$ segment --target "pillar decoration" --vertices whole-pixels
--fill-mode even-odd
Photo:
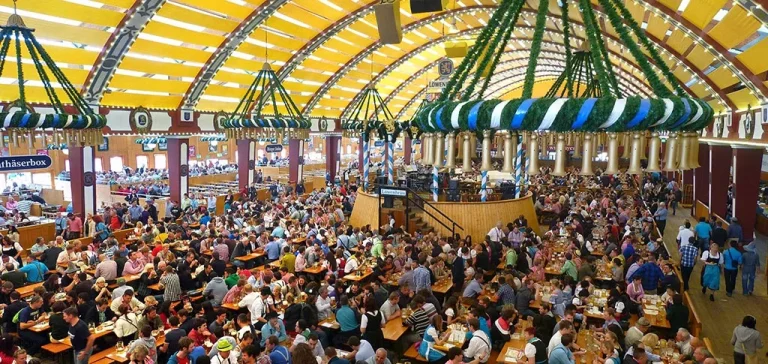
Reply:
[[[394,144],[391,140],[387,140],[387,163],[386,162],[387,169],[388,185],[395,185],[394,176]]]
[[[512,173],[515,171],[514,166],[514,161],[516,150],[514,146],[513,140],[513,136],[511,132],[507,132],[504,136],[504,152],[503,167],[501,172],[508,173]]]
[[[611,175],[619,173],[618,137],[616,133],[608,133],[608,160],[607,167],[605,171],[606,174],[611,174]]]
[[[760,182],[760,174],[764,148],[733,146],[733,194],[732,215],[738,219],[743,231],[743,242],[751,242],[754,238],[754,229],[757,217],[755,210],[758,202]]]
[[[524,155],[522,138],[516,134],[514,138],[516,143],[515,182],[516,189],[515,190],[515,198],[520,198],[523,189],[522,188],[523,163]]]
[[[592,139],[593,135],[590,133],[585,133],[583,139],[583,151],[582,166],[579,175],[593,175],[594,173],[592,167],[593,158],[592,157]]]
[[[325,138],[326,148],[326,172],[328,173],[331,183],[333,184],[338,173],[340,169],[340,164],[341,136],[328,136]],[[237,148],[241,150],[243,149]]]
[[[483,132],[482,149],[481,167],[481,171],[487,171],[491,169],[491,158],[490,154],[491,144],[490,131],[487,130]]]
[[[70,183],[72,191],[72,203],[74,212],[80,215],[84,218],[87,214],[96,214],[96,184],[94,147],[90,146],[70,146],[68,158],[70,163]]]
[[[481,197],[481,202],[486,202],[488,197],[487,187],[488,179],[488,171],[486,170],[482,170],[481,173],[481,185],[480,189]]]
[[[557,140],[555,146],[555,162],[554,169],[552,173],[553,176],[566,176],[565,165],[566,160],[565,143],[565,135],[561,133],[557,135]]]
[[[532,155],[530,150],[524,151],[524,165],[523,169],[524,179],[524,185],[529,187],[530,183],[530,172],[529,174],[531,160],[533,155]],[[527,132],[524,132],[519,140],[519,148],[522,148],[522,145],[529,143],[530,137]]]
[[[641,161],[641,133],[634,133],[632,136],[631,149],[630,164],[627,173],[633,175],[642,174]]]
[[[406,135],[404,138],[403,145],[404,159],[403,163],[407,166],[412,164],[413,156],[413,140],[409,137]]]
[[[179,203],[184,195],[188,193],[189,187],[189,167],[188,163],[189,153],[189,138],[167,138],[167,153],[169,176],[170,198],[174,202]],[[251,183],[243,184],[244,177],[242,173],[243,170],[248,171],[248,165],[247,160],[249,156],[246,149],[241,148],[238,140],[238,167],[240,184],[239,185],[240,189],[247,186]],[[249,178],[245,175],[245,182]],[[246,158],[246,162],[242,161]]]
[[[365,143],[362,136],[359,137],[358,146],[358,172],[361,177],[364,173],[365,165],[365,157],[364,157],[367,151],[367,146],[365,149],[364,147]],[[360,184],[358,180],[358,185]]]
[[[449,169],[454,169],[456,166],[456,134],[452,132],[447,135],[447,153],[445,166]]]
[[[677,153],[678,146],[677,133],[674,132],[669,134],[669,136],[666,142],[665,163],[664,172],[672,172],[677,170]]]
[[[370,148],[369,138],[368,137],[361,139],[362,143],[363,157],[363,190],[367,192],[369,189],[369,183],[370,161],[370,151],[369,146]]]
[[[445,155],[445,135],[437,132],[434,136],[435,140],[434,143],[433,164],[439,168],[440,168],[444,165]]]
[[[621,134],[622,144],[623,148],[621,156],[622,159],[628,159],[630,155],[630,146],[631,142],[630,134],[628,133],[623,133]]]
[[[709,207],[709,183],[710,177],[709,160],[710,154],[708,148],[701,149],[700,146],[695,149],[698,151],[696,157],[700,166],[694,170],[694,201],[700,201]]]
[[[470,156],[472,159],[477,158],[477,138],[472,135],[472,137],[470,139]]]
[[[531,175],[537,175],[539,172],[539,167],[538,163],[539,159],[538,150],[538,135],[534,134],[530,134],[528,140],[528,152],[527,167],[526,169],[529,180]]]
[[[289,184],[295,184],[303,180],[304,150],[304,139],[289,139]]]
[[[438,169],[437,165],[434,165],[432,169],[432,194],[433,202],[438,202],[439,188],[439,178]]]
[[[709,148],[710,155],[708,168],[710,172],[709,177],[709,188],[710,212],[719,216],[725,218],[727,210],[727,203],[728,189],[730,177],[730,171],[733,158],[732,150],[730,146],[726,144],[710,143]],[[722,173],[711,173],[715,171],[719,171]]]
[[[471,147],[470,134],[466,132],[461,134],[463,147],[462,148],[463,157],[462,164],[462,169],[463,173],[469,173],[472,171],[471,156]]]
[[[581,134],[574,134],[573,143],[574,150],[573,155],[574,158],[581,158],[582,154],[580,146],[581,140]]]
[[[649,146],[648,164],[647,165],[646,172],[659,172],[661,171],[659,159],[660,159],[660,153],[661,143],[658,132],[652,132],[650,141]]]

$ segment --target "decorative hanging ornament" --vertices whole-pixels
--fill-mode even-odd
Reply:
[[[14,13],[9,17],[6,26],[0,26],[0,77],[2,77],[6,60],[13,59],[15,65],[18,90],[15,101],[5,106],[0,114],[4,130],[12,137],[12,141],[17,147],[19,135],[27,138],[27,147],[34,148],[35,130],[54,132],[54,129],[62,129],[70,133],[74,130],[85,130],[94,131],[94,138],[84,138],[90,133],[82,133],[83,137],[78,140],[79,144],[94,146],[101,143],[101,129],[106,126],[106,117],[95,113],[80,95],[79,91],[67,78],[51,57],[34,36],[34,30],[27,27],[22,19],[16,12],[16,0],[14,0]],[[32,79],[25,77],[23,64],[31,61],[38,74],[36,81],[42,83],[51,110],[44,112],[35,112],[28,104],[25,84]],[[63,89],[67,99],[60,98],[54,83],[59,85],[59,91]],[[13,99],[14,95],[5,95],[6,99]],[[64,104],[72,104],[65,108]]]

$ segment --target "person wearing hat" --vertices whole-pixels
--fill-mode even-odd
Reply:
[[[648,319],[644,317],[640,317],[634,326],[629,329],[626,333],[625,338],[625,344],[627,348],[639,342],[648,330],[651,325]]]
[[[272,310],[271,312],[267,313],[265,317],[267,321],[267,324],[263,325],[261,329],[262,339],[260,345],[265,348],[267,339],[271,336],[276,336],[279,340],[281,342],[287,339],[287,335],[285,327],[283,321],[278,318],[278,314]]]
[[[236,355],[232,355],[232,352],[235,347],[227,338],[223,338],[218,341],[214,347],[216,349],[215,354],[212,349],[210,354],[211,364],[237,364],[237,359]]]

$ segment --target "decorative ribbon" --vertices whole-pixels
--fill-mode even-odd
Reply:
[[[650,100],[646,99],[642,99],[637,113],[631,121],[627,125],[628,128],[633,128],[639,124],[643,120],[647,117],[651,106]]]
[[[369,157],[370,159],[369,152],[369,141],[365,140],[363,143],[364,164],[363,169],[363,175],[364,180],[363,183],[363,187],[364,191],[369,191]]]
[[[469,101],[465,101],[458,104],[453,111],[451,115],[451,125],[453,129],[460,129],[459,121],[459,117],[461,110]]]
[[[672,128],[676,128],[680,126],[681,126],[681,124],[687,120],[691,113],[691,107],[689,102],[687,98],[683,98],[681,99],[685,107],[685,111],[683,115],[678,119],[672,127]]]
[[[476,130],[477,128],[477,119],[480,107],[484,102],[485,101],[481,101],[474,105],[470,111],[468,118],[468,126],[470,130]]]
[[[393,154],[394,156],[394,143],[390,141],[388,144],[389,149],[388,150],[388,159],[387,163],[388,171],[388,185],[394,185],[394,172],[393,174],[394,159]]]
[[[433,200],[434,202],[438,202],[438,193],[439,189],[438,178],[438,168],[437,166],[433,166],[433,175],[432,190]]]
[[[521,187],[522,167],[523,163],[522,162],[524,156],[522,146],[522,141],[519,137],[517,145],[517,154],[515,174],[515,187],[516,185],[515,194],[515,198],[519,198],[521,191]]]
[[[651,127],[655,127],[661,125],[667,121],[671,115],[674,109],[674,102],[669,99],[665,98],[661,100],[664,102],[665,106],[665,111],[663,117],[658,121],[652,125],[651,126]]]
[[[599,128],[608,128],[617,122],[619,118],[622,114],[626,106],[626,99],[617,99],[611,112],[611,113],[605,123],[601,124]]]
[[[537,99],[525,99],[520,105],[517,110],[516,110],[511,123],[510,129],[520,129],[523,121],[527,113],[532,105]]]
[[[435,124],[440,130],[446,130],[446,128],[442,125],[442,121],[441,120],[442,113],[445,107],[443,106],[438,109],[436,113]]]
[[[551,104],[546,113],[541,124],[539,125],[538,130],[549,130],[560,111],[562,107],[568,99],[564,98],[561,98],[556,100]]]
[[[488,195],[487,190],[488,175],[488,171],[483,170],[485,171],[481,171],[481,201],[486,203]]]
[[[504,108],[510,101],[503,101],[495,106],[493,110],[490,123],[490,127],[493,129],[500,129],[501,120],[501,116]]]
[[[698,121],[702,116],[704,112],[704,110],[698,102],[692,99],[692,103],[696,106],[697,110],[697,111],[693,118],[688,122],[682,126],[686,126],[694,123]]]
[[[581,129],[588,118],[598,98],[588,98],[582,105],[578,113],[575,121],[572,125],[572,129],[577,130]]]

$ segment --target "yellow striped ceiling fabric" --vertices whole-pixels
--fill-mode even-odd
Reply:
[[[59,0],[35,0],[33,1],[22,1],[18,3],[18,9],[46,15],[58,18],[106,27],[115,27],[124,19],[124,14],[121,12],[97,8]]]
[[[714,60],[714,56],[710,52],[700,45],[696,45],[692,51],[687,55],[687,59],[697,68],[700,70],[704,70],[712,64]]]
[[[721,67],[706,75],[710,79],[716,84],[718,88],[725,88],[733,85],[739,82],[738,78],[729,70],[725,66],[721,66]]]
[[[744,52],[735,57],[741,62],[751,71],[756,74],[759,74],[768,71],[768,63],[766,60],[766,54],[768,54],[768,38],[765,38],[752,46]]]
[[[212,13],[208,14],[193,10],[187,7],[183,7],[169,0],[161,9],[158,14],[172,19],[218,31],[228,33],[232,32],[239,24],[238,22],[212,15]]]
[[[166,110],[176,109],[181,101],[181,96],[164,96],[156,95],[136,94],[120,92],[113,92],[105,95],[101,102],[101,105],[116,107],[128,107],[143,106],[147,108],[168,109]]]
[[[689,21],[700,29],[704,29],[713,19],[717,12],[721,10],[730,0],[693,0],[682,13],[682,17]]]
[[[669,46],[677,52],[677,54],[685,54],[688,48],[693,44],[693,40],[682,31],[678,29],[673,29],[672,33],[667,40],[667,45]]]
[[[693,92],[696,97],[700,98],[704,98],[710,96],[711,96],[704,83],[702,82],[697,82],[690,86],[691,91]]]
[[[751,106],[753,110],[757,108],[760,103],[757,97],[751,94],[749,88],[746,88],[733,92],[727,95],[727,96],[735,105],[738,110],[747,110]]]
[[[740,5],[733,6],[725,17],[715,26],[710,30],[708,34],[724,47],[727,49],[733,48],[754,34],[760,27],[761,23],[755,16],[750,14]]]
[[[658,2],[665,6],[674,12],[677,12],[678,9],[682,1],[683,0],[659,0]]]
[[[670,28],[670,24],[666,23],[658,16],[652,15],[648,21],[648,25],[646,31],[652,35],[657,39],[662,41],[665,39],[667,30]]]

